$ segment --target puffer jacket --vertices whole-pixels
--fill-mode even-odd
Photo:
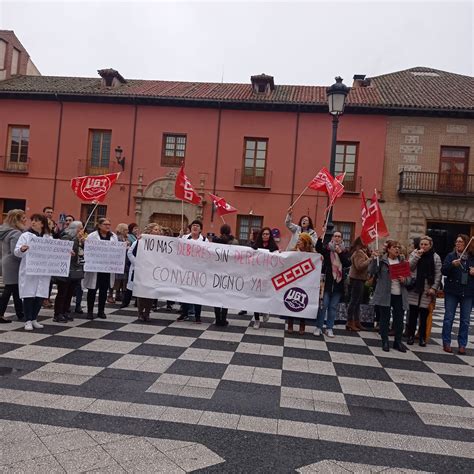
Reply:
[[[0,239],[2,251],[2,259],[1,263],[3,280],[6,285],[18,284],[18,278],[21,259],[14,255],[15,246],[22,232],[18,229],[11,227],[6,224],[0,226]]]

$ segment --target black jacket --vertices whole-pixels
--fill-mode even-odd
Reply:
[[[442,274],[446,276],[444,287],[445,293],[461,296],[472,297],[474,296],[474,276],[469,275],[469,267],[474,267],[474,256],[468,256],[467,260],[463,260],[461,266],[455,267],[457,266],[452,265],[453,260],[459,259],[457,253],[454,251],[447,255],[442,266]],[[464,280],[466,284],[462,284]]]

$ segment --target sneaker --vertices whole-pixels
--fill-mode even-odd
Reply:
[[[270,315],[267,313],[263,315],[263,322],[265,322],[265,323],[269,321]]]
[[[254,323],[253,328],[255,329],[259,329],[260,327],[260,321],[254,321]]]
[[[33,320],[32,322],[31,320],[32,327],[36,329],[40,329],[44,328],[44,325],[43,325],[39,323],[35,320]]]
[[[326,329],[325,334],[328,337],[333,338],[335,337],[332,329]]]
[[[313,333],[314,336],[321,336],[323,333],[322,329],[318,327],[316,327]]]
[[[27,331],[31,331],[33,330],[33,326],[31,321],[29,319],[25,324],[24,329]]]

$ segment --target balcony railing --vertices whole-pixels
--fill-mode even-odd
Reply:
[[[271,183],[272,171],[267,170],[263,171],[260,176],[259,170],[253,170],[243,168],[245,169],[236,169],[234,175],[234,187],[245,187],[263,189],[271,189]]]
[[[0,171],[11,173],[28,173],[29,169],[29,165],[30,157],[22,157],[18,158],[17,156],[0,156],[0,162],[1,166]]]
[[[401,171],[399,175],[399,188],[398,192],[401,194],[415,194],[442,195],[465,196],[474,196],[474,175],[470,175],[447,173],[421,172],[409,171]]]

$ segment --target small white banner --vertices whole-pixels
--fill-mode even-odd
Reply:
[[[71,254],[73,243],[72,241],[61,240],[48,238],[32,237],[29,243],[29,248],[26,254],[26,275],[36,275],[57,276],[68,277],[70,264]]]
[[[227,245],[169,237],[145,235],[140,239],[135,264],[133,295],[140,297],[178,301],[217,307],[221,307],[304,318],[316,318],[319,304],[320,280],[322,260],[318,253],[292,252],[270,252],[263,250],[254,250],[248,247]]]
[[[125,261],[125,257],[127,246],[126,242],[117,242],[105,240],[98,240],[86,239],[84,247],[84,256],[85,262],[84,267],[84,271],[89,272],[112,273],[124,274]]]

